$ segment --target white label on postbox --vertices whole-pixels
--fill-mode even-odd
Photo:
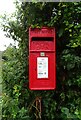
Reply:
[[[38,57],[37,60],[37,78],[48,78],[48,57]]]

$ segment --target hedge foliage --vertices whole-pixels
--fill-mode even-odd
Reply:
[[[81,2],[72,3],[74,2],[66,3],[45,3],[41,2],[35,3],[24,3],[20,4],[16,1],[16,9],[17,7],[15,14],[10,18],[9,18],[5,15],[3,16],[3,20],[4,22],[2,23],[3,29],[8,37],[12,37],[15,40],[19,42],[19,46],[18,50],[15,46],[12,46],[8,47],[6,51],[4,51],[3,58],[4,58],[3,69],[3,84],[4,88],[3,101],[3,115],[2,119],[5,120],[33,120],[37,119],[46,120],[81,120],[81,66]],[[43,26],[55,27],[56,29],[56,48],[57,48],[56,52],[57,75],[57,86],[56,90],[46,91],[30,91],[28,85],[29,80],[28,75],[28,65],[29,67],[28,60],[28,29],[30,26],[34,28],[36,27],[39,28]],[[34,103],[36,97],[41,97],[42,101],[42,118],[38,113],[36,117],[36,114],[37,109]],[[11,18],[15,16],[15,20]]]

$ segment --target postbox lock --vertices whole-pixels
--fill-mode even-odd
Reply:
[[[40,52],[40,56],[45,56],[45,52]]]

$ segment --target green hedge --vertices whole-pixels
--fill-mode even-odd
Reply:
[[[11,46],[7,48],[7,49],[3,54],[3,58],[5,58],[3,65],[3,84],[4,88],[3,101],[3,120],[33,120],[37,119],[46,120],[81,120],[81,92],[80,94],[81,88],[81,35],[81,29],[80,31],[81,25],[81,6],[81,2],[71,3],[38,3],[23,3],[20,5],[16,2],[17,11],[15,16],[16,20],[15,21],[8,18],[4,16],[3,19],[4,20],[3,25],[3,30],[7,32],[7,36],[11,37],[19,42],[19,47],[17,50],[16,48]],[[47,26],[51,26],[56,28],[56,54],[57,76],[57,85],[56,90],[48,91],[30,91],[28,85],[29,82],[28,73],[28,31],[29,26],[36,27]],[[42,101],[42,118],[40,118],[39,114],[40,114],[36,107],[35,102],[36,97],[41,97]],[[35,114],[37,110],[38,114]]]

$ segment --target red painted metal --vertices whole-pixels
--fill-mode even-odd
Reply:
[[[53,28],[44,27],[40,28],[29,28],[29,88],[32,90],[52,90],[56,88],[56,49],[55,40],[56,42],[55,37],[55,29]],[[42,70],[44,72],[41,72],[41,68]],[[48,74],[46,75],[44,77],[44,74]],[[42,67],[40,64],[43,64]],[[43,66],[44,68],[45,70],[43,70]],[[41,75],[39,74],[43,74],[43,76]],[[44,62],[46,61],[47,63]],[[38,60],[39,58],[39,62]],[[46,70],[46,72],[44,71]],[[42,60],[42,63],[41,62]]]

